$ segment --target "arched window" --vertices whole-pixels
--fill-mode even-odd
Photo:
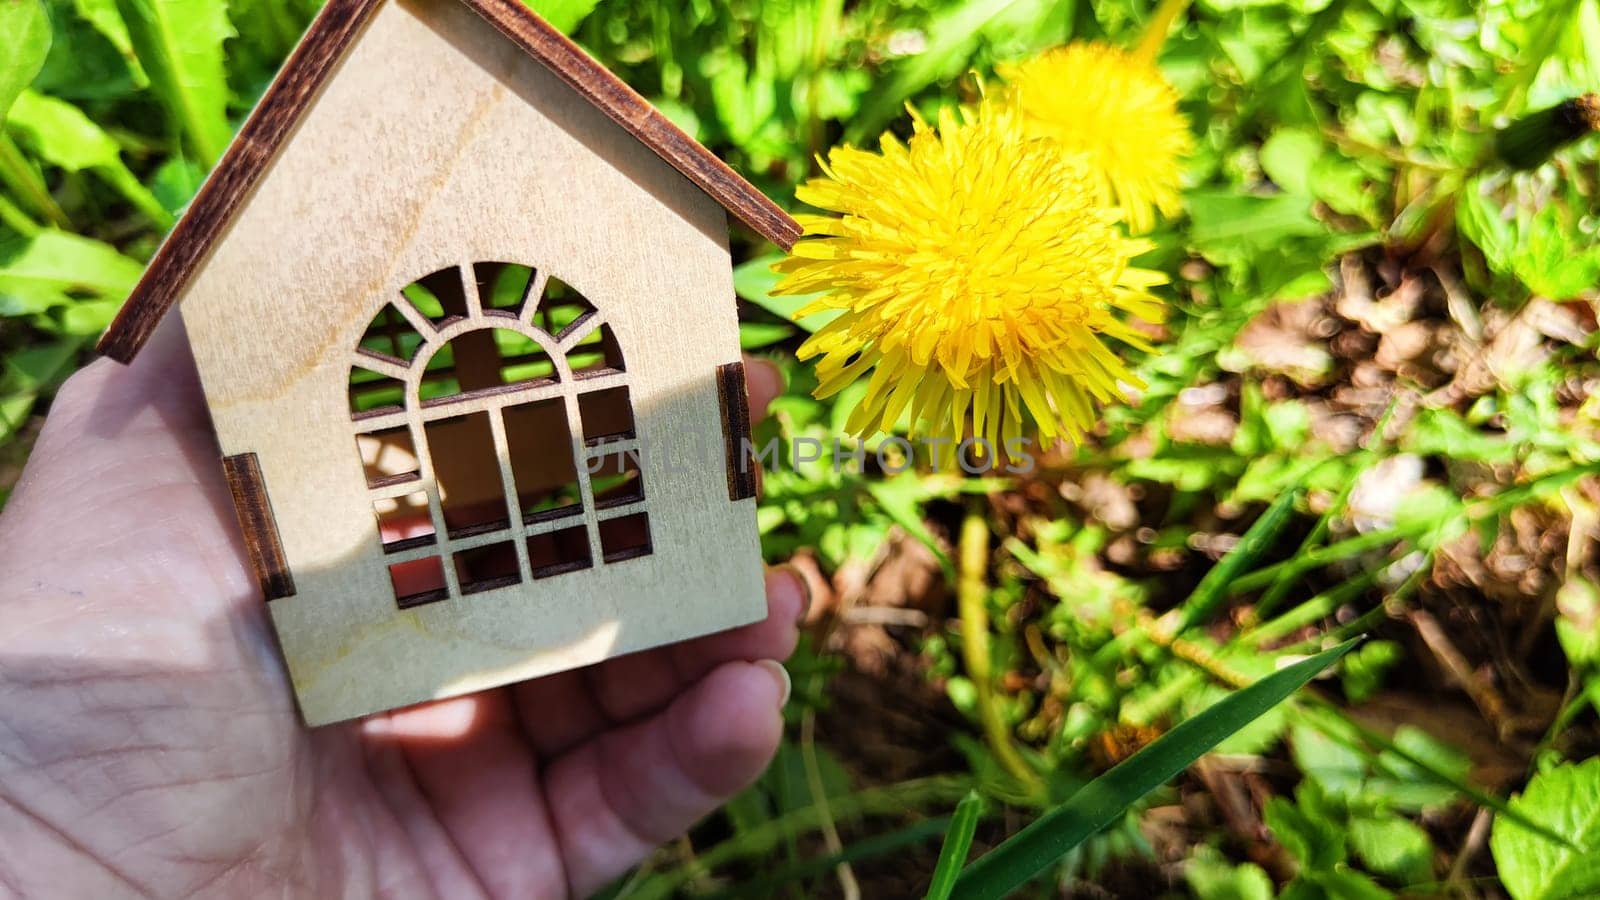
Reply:
[[[570,285],[525,265],[490,262],[439,270],[409,285],[374,317],[355,350],[349,380],[349,398],[356,439],[397,602],[403,609],[650,554],[651,545],[626,368],[613,332],[592,304]]]

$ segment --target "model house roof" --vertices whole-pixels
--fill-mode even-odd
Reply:
[[[101,354],[126,363],[132,360],[205,260],[212,245],[246,201],[256,183],[381,0],[329,0],[152,261],[97,347]],[[665,118],[632,89],[517,0],[460,0],[597,108],[757,233],[787,250],[801,234],[800,226],[784,211],[705,148]]]

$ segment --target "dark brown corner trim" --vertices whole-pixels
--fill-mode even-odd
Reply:
[[[222,461],[250,561],[266,601],[295,595],[296,589],[286,561],[271,505],[264,486],[256,453],[246,453],[223,457]]]
[[[381,0],[329,0],[257,105],[214,170],[162,245],[97,347],[99,353],[123,363],[131,362],[210,252],[211,247],[241,207],[314,96]]]
[[[757,492],[756,462],[745,451],[750,447],[751,425],[746,381],[742,361],[719,366],[717,372],[717,385],[724,433],[726,474],[730,501],[737,501],[755,497]]]
[[[127,364],[133,359],[210,252],[211,246],[231,221],[340,58],[381,0],[329,0],[158,252],[96,348],[103,355]],[[676,127],[633,90],[517,0],[462,0],[492,25],[756,232],[786,250],[802,235],[796,221],[704,147]]]

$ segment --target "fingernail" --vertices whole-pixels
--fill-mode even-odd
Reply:
[[[783,576],[776,589],[792,593],[790,595],[798,598],[798,611],[795,618],[796,623],[804,623],[807,619],[812,602],[810,583],[797,568],[789,563],[773,568],[773,573]]]
[[[764,669],[771,675],[778,685],[781,697],[779,705],[781,707],[787,704],[792,692],[792,682],[789,674],[784,666],[775,660],[765,659],[756,661],[756,665]]]
[[[768,360],[756,357],[745,357],[745,368],[747,384],[752,393],[761,393],[773,397],[780,396],[785,388],[785,378],[777,365]]]

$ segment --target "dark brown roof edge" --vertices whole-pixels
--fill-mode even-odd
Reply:
[[[381,0],[329,0],[157,253],[96,348],[101,354],[121,362],[131,362],[208,255],[212,244],[238,211],[317,92]],[[801,234],[800,226],[783,210],[653,108],[642,97],[517,0],[462,0],[482,17],[756,232],[787,251]]]

